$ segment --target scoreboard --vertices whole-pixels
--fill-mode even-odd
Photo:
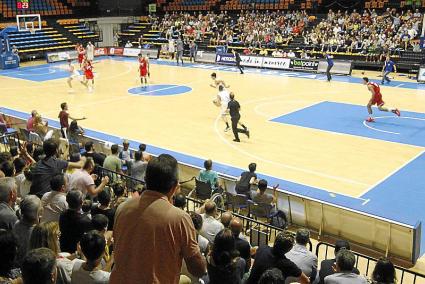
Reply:
[[[17,9],[22,9],[22,10],[26,9],[30,9],[29,8],[30,3],[28,2],[31,0],[18,0],[17,3]]]

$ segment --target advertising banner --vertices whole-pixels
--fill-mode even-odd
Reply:
[[[290,69],[290,59],[286,58],[278,58],[268,57],[264,57],[262,67],[266,68],[277,69],[282,69],[280,70],[286,69]]]
[[[299,59],[290,59],[290,69],[295,70],[301,70],[316,71],[318,70],[319,62],[318,60]]]
[[[417,80],[419,82],[425,82],[425,66],[422,66],[419,68]]]
[[[115,47],[111,47],[110,49],[109,47],[109,55],[123,55],[124,49],[124,48]]]
[[[124,56],[137,57],[139,53],[140,55],[141,49],[137,48],[124,48],[123,54]]]
[[[108,55],[108,49],[106,48],[95,48],[94,54],[95,56],[99,56]]]
[[[77,51],[73,50],[68,50],[70,51],[51,52],[50,52],[46,54],[47,60],[47,62],[51,63],[54,62],[65,61],[69,59],[73,60],[78,58],[78,56]]]
[[[241,64],[242,66],[257,67],[262,67],[264,57],[256,56],[246,56],[242,55],[241,58]]]
[[[223,53],[217,53],[216,56],[216,63],[225,64],[229,64],[234,65],[235,63],[235,58],[233,54]]]

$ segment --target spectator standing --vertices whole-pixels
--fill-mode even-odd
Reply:
[[[33,132],[35,131],[34,126],[34,120],[37,114],[37,112],[38,111],[34,110],[31,112],[31,116],[27,121],[27,125],[26,127],[28,131]]]
[[[103,166],[104,161],[106,157],[103,153],[97,153],[94,148],[93,143],[92,141],[89,141],[84,144],[85,152],[81,155],[87,158],[89,157],[93,158],[93,160],[96,166],[101,165],[99,166]]]
[[[14,178],[10,177],[4,177],[0,179],[0,229],[8,230],[12,230],[15,224],[18,220],[16,213],[14,209],[15,203],[17,199],[17,188],[16,183]]]
[[[136,152],[135,153],[135,159],[131,164],[131,177],[140,181],[144,181],[145,177],[146,170],[148,162],[143,160],[143,152],[139,151],[138,151]]]
[[[183,60],[184,44],[180,36],[179,36],[177,40],[176,41],[176,61],[178,66],[179,64],[179,58],[183,67]]]
[[[106,244],[105,238],[98,232],[94,230],[92,230],[83,235],[80,242],[82,252],[85,257],[86,261],[80,260],[76,260],[73,265],[71,280],[71,284],[109,284],[110,272],[102,270],[101,263],[103,257]]]
[[[58,174],[51,179],[50,184],[52,191],[45,193],[42,198],[41,201],[43,209],[43,213],[41,218],[41,222],[58,222],[61,213],[62,213],[68,209],[68,204],[66,200],[66,196],[68,185],[67,178],[62,174]]]
[[[72,190],[67,194],[66,198],[69,208],[64,212],[60,216],[59,221],[59,225],[61,233],[60,238],[60,246],[62,251],[65,252],[74,253],[77,248],[77,244],[80,240],[83,234],[91,229],[91,220],[86,216],[81,213],[81,210],[83,202],[83,195],[81,191],[77,190]]]
[[[53,284],[57,283],[57,268],[55,255],[51,249],[45,248],[39,248],[30,251],[25,257],[23,261],[22,268],[22,276],[23,284]]]
[[[14,227],[13,231],[18,240],[18,246],[17,261],[19,265],[26,254],[28,250],[29,242],[30,237],[34,227],[39,223],[42,211],[41,200],[36,196],[32,195],[28,195],[21,201],[20,206],[21,217]]]
[[[71,175],[69,179],[70,188],[73,190],[78,190],[82,192],[84,199],[88,194],[90,197],[94,197],[98,195],[98,193],[102,191],[109,181],[108,176],[103,177],[100,184],[96,187],[94,180],[98,177],[96,175],[92,175],[94,168],[94,162],[92,158],[88,158],[85,162],[83,167],[81,170],[77,170],[73,173]]]
[[[120,205],[116,213],[114,229],[114,243],[115,263],[110,280],[110,284],[127,283],[139,284],[146,283],[178,283],[181,269],[182,259],[184,259],[189,272],[196,277],[202,277],[206,270],[205,261],[200,252],[196,239],[196,231],[188,214],[172,205],[172,197],[179,189],[177,161],[171,155],[163,154],[150,160],[146,172],[146,190],[138,197],[133,198]]]
[[[115,144],[111,146],[111,155],[108,155],[105,159],[103,165],[103,167],[111,171],[121,173],[119,174],[123,174],[122,169],[122,164],[121,160],[118,156],[118,152],[119,148],[117,144]]]
[[[327,80],[329,83],[332,79],[331,72],[332,67],[334,66],[333,57],[327,53],[326,52],[324,56],[327,62],[327,66],[328,65],[326,70]]]
[[[50,180],[56,175],[62,173],[67,169],[80,168],[84,165],[85,159],[81,159],[81,161],[77,162],[69,162],[56,158],[57,154],[58,146],[57,142],[53,139],[49,139],[43,142],[43,150],[46,157],[40,160],[36,163],[34,168],[31,172],[32,176],[32,182],[30,190],[30,194],[34,194],[41,198],[45,193],[51,191]]]
[[[0,265],[0,283],[11,283],[8,281],[12,281],[16,279],[21,275],[21,271],[16,266],[15,262],[18,250],[18,241],[12,231],[0,230],[0,260],[1,258]],[[20,282],[18,282],[11,282],[16,284]]]
[[[112,231],[114,223],[115,211],[115,209],[110,207],[111,205],[111,196],[110,189],[108,188],[104,188],[103,190],[99,192],[98,196],[98,202],[99,202],[98,206],[93,208],[91,211],[91,215],[93,216],[97,214],[101,214],[107,217],[108,219],[108,230]]]
[[[66,102],[65,102],[60,105],[61,109],[60,113],[59,113],[58,117],[60,121],[61,130],[62,136],[63,138],[67,139],[67,134],[69,126],[69,119],[77,121],[86,119],[85,117],[79,118],[75,118],[70,115],[68,111],[68,106]]]
[[[124,139],[122,145],[123,143],[123,150],[119,153],[119,157],[121,160],[123,165],[124,165],[128,166],[130,162],[133,158],[133,156],[129,148],[129,141],[126,139]]]
[[[384,84],[384,80],[388,82],[386,83],[390,83],[391,81],[388,76],[392,71],[397,72],[397,69],[395,63],[391,60],[389,56],[387,54],[382,71],[382,79],[381,84]]]

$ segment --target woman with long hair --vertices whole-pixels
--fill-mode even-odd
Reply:
[[[207,266],[209,279],[211,284],[238,284],[242,282],[245,266],[245,260],[239,257],[239,253],[235,248],[235,242],[234,237],[230,229],[225,228],[217,234],[214,240],[214,244],[211,252],[207,259]]]
[[[57,284],[67,284],[71,283],[71,278],[73,263],[70,259],[76,258],[73,255],[65,257],[65,254],[60,253],[60,248],[59,239],[61,234],[58,222],[45,222],[35,226],[32,232],[31,237],[29,243],[29,250],[43,247],[48,248],[53,251],[56,256],[57,268]]]

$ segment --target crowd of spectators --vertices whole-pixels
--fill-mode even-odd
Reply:
[[[325,19],[322,19],[312,30],[303,32],[304,42],[305,45],[312,46],[317,50],[325,52],[336,52],[359,53],[368,55],[368,60],[373,61],[382,61],[386,54],[398,54],[398,51],[412,49],[410,50],[419,51],[419,44],[417,40],[421,31],[422,15],[417,8],[414,12],[410,10],[399,12],[395,9],[387,9],[384,13],[379,13],[375,10],[364,10],[362,13],[355,10],[351,13],[339,10],[336,12],[330,9]]]
[[[143,143],[136,154],[129,150],[128,141],[124,141],[121,152],[116,144],[111,147],[111,155],[105,157],[94,151],[92,141],[85,144],[85,152],[77,163],[59,159],[58,144],[55,139],[47,139],[41,148],[26,142],[20,149],[12,148],[7,152],[0,152],[0,282],[17,284],[84,283],[203,283],[235,284],[240,283],[283,283],[293,281],[300,283],[366,283],[366,278],[360,275],[355,266],[356,261],[348,242],[341,240],[336,243],[335,259],[324,260],[319,267],[317,257],[309,251],[310,231],[301,228],[295,234],[285,231],[278,233],[271,244],[252,246],[242,221],[230,211],[220,213],[214,201],[208,200],[194,211],[186,212],[186,200],[180,189],[177,160],[166,153],[154,159],[142,152],[146,147]],[[238,191],[257,202],[276,203],[276,196],[266,192],[267,180],[257,180],[256,165],[252,162],[238,180]],[[131,188],[134,184],[121,182],[116,174],[100,178],[92,172],[96,165],[109,166],[111,170],[127,172],[133,163],[145,163],[143,175],[137,170],[137,177],[144,176],[145,188],[140,192]],[[387,259],[380,259],[371,276],[373,283],[395,283],[395,266]],[[199,176],[214,187],[221,187],[211,161],[207,160]],[[18,188],[26,181],[30,183],[30,191]],[[258,186],[258,191],[252,191],[252,186]]]

